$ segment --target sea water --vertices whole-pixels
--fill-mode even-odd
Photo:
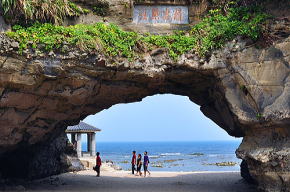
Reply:
[[[143,155],[144,151],[147,151],[150,159],[149,170],[156,171],[179,171],[183,172],[190,171],[239,171],[240,159],[236,158],[235,151],[238,147],[241,141],[203,141],[201,142],[98,142],[96,148],[98,152],[100,152],[103,161],[112,161],[124,170],[131,170],[131,165],[132,151],[135,150],[139,155],[139,153]],[[222,162],[232,162],[237,163],[233,166],[219,166],[214,164]],[[86,143],[82,143],[83,150],[86,150]]]

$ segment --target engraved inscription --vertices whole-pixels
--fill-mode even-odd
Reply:
[[[154,5],[150,6],[140,5],[136,5],[134,8],[133,23],[141,23],[148,24],[153,23],[151,24],[161,23],[182,24],[188,24],[188,7],[186,6],[166,6],[158,5],[154,6]]]

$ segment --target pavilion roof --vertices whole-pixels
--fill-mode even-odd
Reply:
[[[78,125],[72,126],[68,126],[66,130],[67,133],[73,133],[71,132],[75,133],[73,132],[77,133],[78,131],[78,133],[82,132],[80,133],[96,132],[100,131],[102,130],[86,123],[82,122],[81,121]]]

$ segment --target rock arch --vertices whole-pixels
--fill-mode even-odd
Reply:
[[[11,159],[23,158],[27,168],[22,174],[33,178],[41,177],[61,172],[65,160],[60,157],[63,150],[64,140],[57,140],[68,125],[74,125],[87,116],[108,108],[115,104],[139,101],[144,97],[160,93],[168,93],[187,96],[195,103],[201,106],[201,111],[231,135],[244,138],[243,142],[237,151],[237,155],[247,162],[251,176],[258,182],[260,187],[264,189],[283,189],[288,187],[290,163],[286,160],[290,158],[287,141],[289,137],[290,113],[289,66],[290,42],[288,38],[268,48],[262,49],[247,47],[245,42],[236,40],[227,44],[224,49],[214,52],[207,60],[203,60],[190,53],[181,56],[178,61],[171,60],[166,49],[160,49],[149,52],[143,57],[132,62],[122,58],[109,58],[104,55],[71,53],[67,55],[46,56],[34,58],[27,58],[16,55],[12,51],[1,54],[0,59],[0,124],[1,128],[0,137],[0,162],[9,166],[13,166]],[[58,167],[52,171],[35,171],[34,166],[41,166]],[[57,149],[48,157],[41,156],[41,151],[48,151],[52,148]],[[50,165],[43,164],[47,158],[51,158]],[[1,171],[5,172],[2,166]]]

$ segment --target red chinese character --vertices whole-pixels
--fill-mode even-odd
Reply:
[[[170,19],[169,10],[167,7],[166,10],[165,9],[163,19],[166,21]]]
[[[182,13],[181,8],[177,8],[176,10],[175,8],[173,19],[177,21],[182,21]]]
[[[159,12],[158,8],[152,8],[152,20],[158,20],[159,18]]]
[[[147,21],[148,20],[147,15],[146,9],[142,9],[144,10],[140,10],[139,14],[139,18],[140,16],[142,21],[143,20]]]

